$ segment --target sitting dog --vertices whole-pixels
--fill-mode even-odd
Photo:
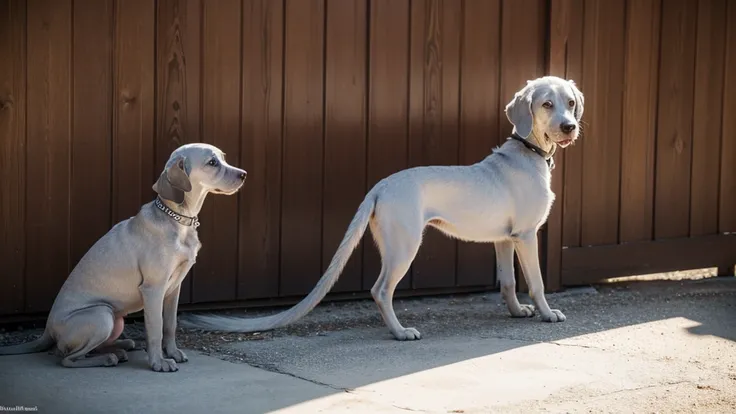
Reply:
[[[49,350],[56,344],[56,353],[62,357],[61,364],[66,367],[114,366],[128,358],[126,352],[136,344],[130,339],[118,339],[123,330],[125,315],[144,309],[148,359],[151,370],[161,372],[178,371],[177,363],[187,362],[187,356],[177,347],[175,339],[176,317],[181,283],[193,265],[201,245],[197,235],[198,214],[208,193],[232,195],[241,189],[247,173],[226,163],[223,151],[213,146],[198,143],[181,146],[172,153],[163,172],[152,188],[159,195],[155,200],[144,205],[136,215],[117,224],[91,247],[75,267],[63,285],[50,311],[44,332],[41,337],[30,343],[0,348],[0,355],[29,353]]]
[[[180,326],[218,331],[241,332],[263,331],[287,325],[307,314],[330,290],[369,225],[382,259],[381,273],[371,291],[384,321],[397,340],[414,340],[422,338],[416,329],[403,327],[397,319],[392,302],[395,288],[407,272],[419,249],[425,227],[429,225],[452,237],[466,241],[495,243],[497,262],[497,277],[510,314],[515,317],[529,317],[534,315],[534,306],[520,304],[516,296],[512,254],[516,248],[532,299],[545,322],[560,322],[565,320],[564,313],[550,308],[546,300],[538,255],[537,231],[546,220],[554,199],[550,184],[553,155],[557,147],[565,148],[577,139],[584,106],[584,97],[573,82],[549,75],[529,82],[504,109],[514,128],[509,140],[480,162],[467,166],[429,166],[412,168],[395,173],[376,184],[366,195],[325,273],[307,297],[289,310],[267,317],[251,319],[213,315],[181,315]]]

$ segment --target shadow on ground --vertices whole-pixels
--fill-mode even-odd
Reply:
[[[634,282],[576,290],[547,296],[552,307],[562,309],[568,318],[565,323],[547,324],[538,319],[510,319],[498,293],[396,300],[396,311],[403,324],[421,330],[424,339],[416,342],[393,341],[371,300],[324,304],[297,324],[274,332],[255,334],[225,334],[181,332],[180,345],[192,350],[194,358],[176,374],[158,374],[146,370],[145,353],[138,352],[129,363],[113,369],[70,370],[57,367],[58,360],[45,354],[0,358],[0,397],[0,405],[23,404],[39,405],[52,404],[66,413],[107,402],[111,412],[136,412],[147,409],[157,412],[270,412],[282,409],[287,412],[393,412],[407,410],[433,412],[511,412],[585,406],[600,412],[613,412],[610,399],[625,398],[628,408],[661,410],[665,391],[678,388],[669,408],[676,411],[681,403],[693,410],[736,408],[736,395],[719,382],[721,378],[736,389],[736,308],[736,278],[723,278],[698,281]],[[140,323],[125,331],[132,337],[142,339]],[[258,316],[261,312],[247,312],[247,317]],[[690,398],[689,389],[699,390]]]

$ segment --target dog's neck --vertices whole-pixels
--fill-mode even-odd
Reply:
[[[514,130],[510,138],[520,142],[529,150],[543,158],[548,165],[550,169],[554,169],[554,163],[553,156],[556,150],[556,144],[552,142],[545,146],[539,145],[539,141],[534,133],[533,133],[526,139],[522,137]],[[544,143],[547,140],[543,140]]]
[[[206,196],[208,192],[198,188],[186,193],[183,203],[179,204],[159,197],[153,202],[157,207],[173,219],[181,224],[194,227],[195,228],[199,226],[198,215],[203,205]]]

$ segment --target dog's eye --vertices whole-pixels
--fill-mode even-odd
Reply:
[[[553,107],[553,105],[551,101],[545,101],[542,105],[544,108],[549,109]]]
[[[206,164],[213,167],[214,167],[218,165],[218,163],[217,159],[213,158]]]
[[[575,106],[575,101],[573,100],[569,100],[568,104],[570,108],[571,108]]]

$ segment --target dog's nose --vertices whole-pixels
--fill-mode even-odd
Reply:
[[[563,132],[567,134],[571,133],[572,132],[576,129],[576,125],[572,123],[562,123],[560,127],[562,131]]]
[[[242,182],[243,181],[246,179],[247,174],[248,173],[244,171],[238,175]]]

